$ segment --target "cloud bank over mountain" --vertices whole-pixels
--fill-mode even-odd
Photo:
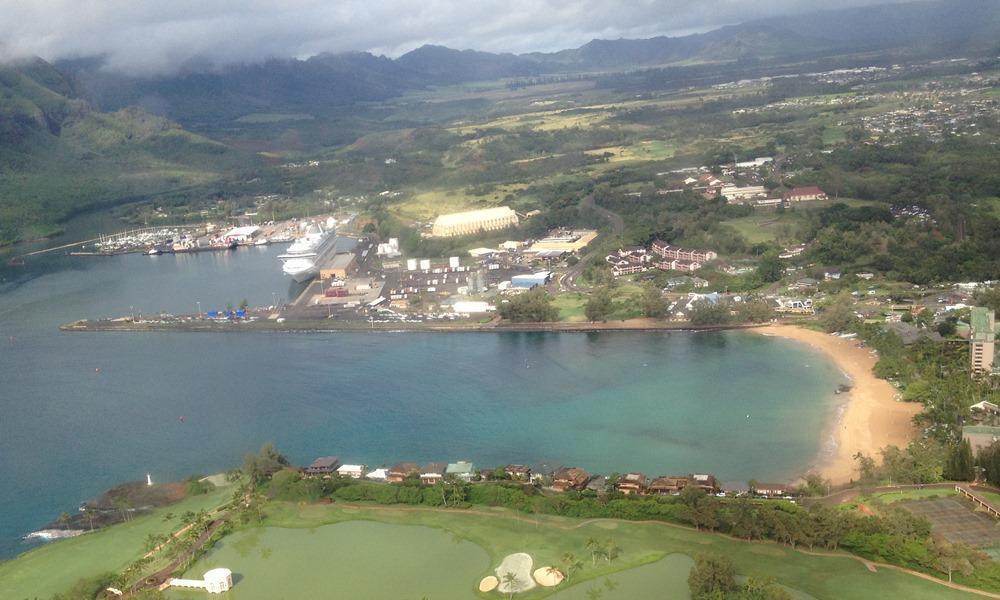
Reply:
[[[627,3],[587,0],[291,0],[276,2],[272,0],[173,0],[169,3],[150,0],[0,0],[0,57],[39,56],[49,61],[103,55],[109,69],[134,75],[168,74],[189,67],[219,67],[233,64],[258,62],[270,58],[304,58],[325,52],[369,51],[394,57],[425,44],[499,52],[549,51],[575,47],[595,38],[640,38],[661,35],[681,35],[748,20],[835,7],[817,0],[699,0],[632,0]],[[835,8],[886,3],[886,0],[840,0]]]

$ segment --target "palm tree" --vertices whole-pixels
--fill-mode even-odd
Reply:
[[[603,554],[609,564],[619,557],[621,553],[621,548],[611,539],[605,545]]]
[[[577,559],[573,553],[565,553],[562,558],[562,560],[564,567],[564,573],[566,581],[568,582],[572,574],[583,568],[583,563]]]
[[[94,528],[94,519],[96,515],[96,511],[89,506],[84,507],[84,515],[88,520],[91,532]]]
[[[508,600],[510,600],[519,587],[517,577],[513,572],[507,571],[502,577],[502,582],[506,589]]]
[[[57,520],[57,524],[64,529],[68,529],[69,525],[71,521],[71,517],[68,512],[64,512],[59,515]]]
[[[592,556],[592,566],[596,566],[597,555],[601,553],[602,548],[601,543],[593,537],[590,537],[586,543],[586,549],[591,552]]]
[[[604,593],[604,589],[598,587],[594,587],[587,590],[586,594],[589,600],[599,600],[603,597]]]

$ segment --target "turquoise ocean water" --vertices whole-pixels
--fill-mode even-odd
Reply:
[[[226,469],[239,463],[243,454],[270,440],[299,464],[328,453],[368,465],[465,459],[492,466],[513,462],[576,465],[594,472],[641,470],[650,475],[711,471],[724,480],[787,480],[804,472],[815,461],[837,404],[832,391],[844,378],[825,358],[796,343],[744,333],[372,333],[328,334],[60,333],[57,325],[76,319],[156,311],[194,312],[199,301],[205,311],[245,299],[260,306],[295,293],[279,270],[274,247],[182,256],[91,258],[52,257],[4,271],[0,283],[0,536],[0,558],[29,548],[18,538],[116,483],[151,476],[160,481]]]

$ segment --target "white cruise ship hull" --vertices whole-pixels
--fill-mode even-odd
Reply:
[[[285,262],[282,268],[285,274],[291,276],[294,281],[300,283],[315,277],[318,275],[319,269],[316,263],[311,259],[296,259]]]
[[[285,274],[291,276],[295,282],[301,283],[315,277],[319,274],[319,265],[336,248],[336,237],[334,231],[323,232],[320,228],[318,234],[313,234],[301,242],[297,242],[290,247],[288,253],[280,255],[279,258],[282,262],[282,269]]]

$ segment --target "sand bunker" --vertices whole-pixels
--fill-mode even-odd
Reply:
[[[489,592],[497,588],[499,584],[499,580],[494,576],[487,576],[482,579],[479,585],[479,592]]]
[[[544,587],[553,587],[559,585],[565,578],[563,574],[559,570],[552,567],[542,567],[534,571],[533,577],[538,584]]]
[[[533,559],[527,553],[515,553],[505,557],[499,567],[495,570],[499,583],[496,590],[504,594],[524,592],[533,589],[537,585],[531,574]],[[507,577],[508,572],[514,576],[513,580],[508,582]]]

